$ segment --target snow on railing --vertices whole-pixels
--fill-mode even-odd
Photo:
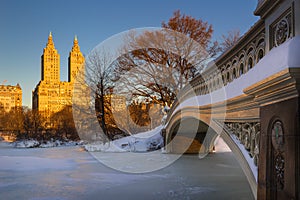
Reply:
[[[182,102],[192,96],[199,96],[208,94],[225,86],[236,79],[245,74],[255,66],[265,55],[265,50],[266,46],[265,41],[265,28],[263,20],[259,20],[255,25],[251,27],[249,31],[243,35],[235,45],[222,54],[213,62],[209,63],[203,72],[197,76],[186,86],[180,91],[169,112],[167,120],[168,121],[173,112],[179,104],[179,102]]]

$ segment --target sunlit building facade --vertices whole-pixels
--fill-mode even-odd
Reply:
[[[0,110],[2,110],[6,112],[10,112],[13,109],[22,107],[22,90],[19,84],[15,85],[17,86],[5,85],[0,85]]]
[[[80,73],[84,73],[84,57],[80,50],[78,43],[77,37],[74,38],[72,49],[69,54],[68,63],[68,81],[60,81],[60,56],[55,48],[51,32],[49,35],[47,44],[43,51],[43,55],[41,57],[41,79],[32,93],[32,109],[39,111],[46,120],[49,126],[51,125],[51,115],[62,110],[66,106],[72,104],[72,99],[73,89],[76,77]]]

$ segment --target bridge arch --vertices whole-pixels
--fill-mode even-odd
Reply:
[[[166,151],[170,153],[185,153],[186,150],[189,150],[189,146],[185,146],[186,149],[182,148],[178,150],[184,150],[180,152],[173,147],[177,145],[174,139],[179,129],[179,136],[183,135],[187,135],[190,137],[194,136],[201,144],[198,148],[199,156],[203,156],[212,151],[216,140],[220,136],[231,150],[235,157],[239,163],[248,181],[254,196],[256,196],[257,190],[257,175],[253,173],[252,169],[240,148],[234,140],[231,131],[221,122],[216,119],[211,118],[211,113],[202,113],[199,108],[193,107],[186,107],[188,108],[183,108],[173,113],[165,127],[166,134],[165,137],[166,147]],[[184,140],[190,143],[188,144],[196,145],[194,140],[190,140]],[[194,152],[191,151],[186,153],[196,153],[194,145]],[[205,136],[203,139],[203,132],[205,132]],[[178,140],[182,139],[182,137],[179,137]]]
[[[175,153],[194,153],[194,154],[202,152],[204,153],[210,151],[209,147],[211,147],[204,144],[204,140],[206,136],[206,134],[209,128],[209,125],[195,117],[188,116],[180,119],[174,122],[171,126],[166,138],[167,145],[171,145],[168,148],[170,152]],[[215,136],[218,133],[214,133]]]

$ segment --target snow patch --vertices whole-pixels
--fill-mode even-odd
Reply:
[[[231,150],[221,137],[220,137],[216,140],[215,147],[215,152],[231,152]]]
[[[105,143],[99,142],[94,142],[96,143],[92,143],[84,145],[84,147],[87,151],[92,152],[98,151],[105,152],[123,152],[127,151],[117,146],[112,142]]]
[[[164,126],[159,126],[155,128],[155,129],[130,136],[115,140],[108,143],[103,143],[100,141],[97,142],[84,145],[84,148],[88,151],[93,152],[97,151],[104,152],[145,152],[150,151],[157,150],[163,147],[164,141],[162,135],[160,134],[163,127]]]
[[[52,147],[67,146],[71,146],[82,145],[83,143],[83,141],[76,142],[74,141],[65,141],[55,140],[40,142],[36,140],[30,139],[28,140],[20,140],[13,143],[13,146],[17,148],[48,148]]]
[[[34,148],[39,146],[41,144],[36,140],[22,140],[20,141],[16,141],[14,144],[15,147],[18,148]]]

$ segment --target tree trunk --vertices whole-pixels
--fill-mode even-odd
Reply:
[[[105,135],[106,137],[107,135],[106,125],[105,118],[105,112],[104,108],[105,110],[104,101],[104,90],[103,79],[101,79],[100,84],[100,96],[101,112],[101,119],[103,132]]]

